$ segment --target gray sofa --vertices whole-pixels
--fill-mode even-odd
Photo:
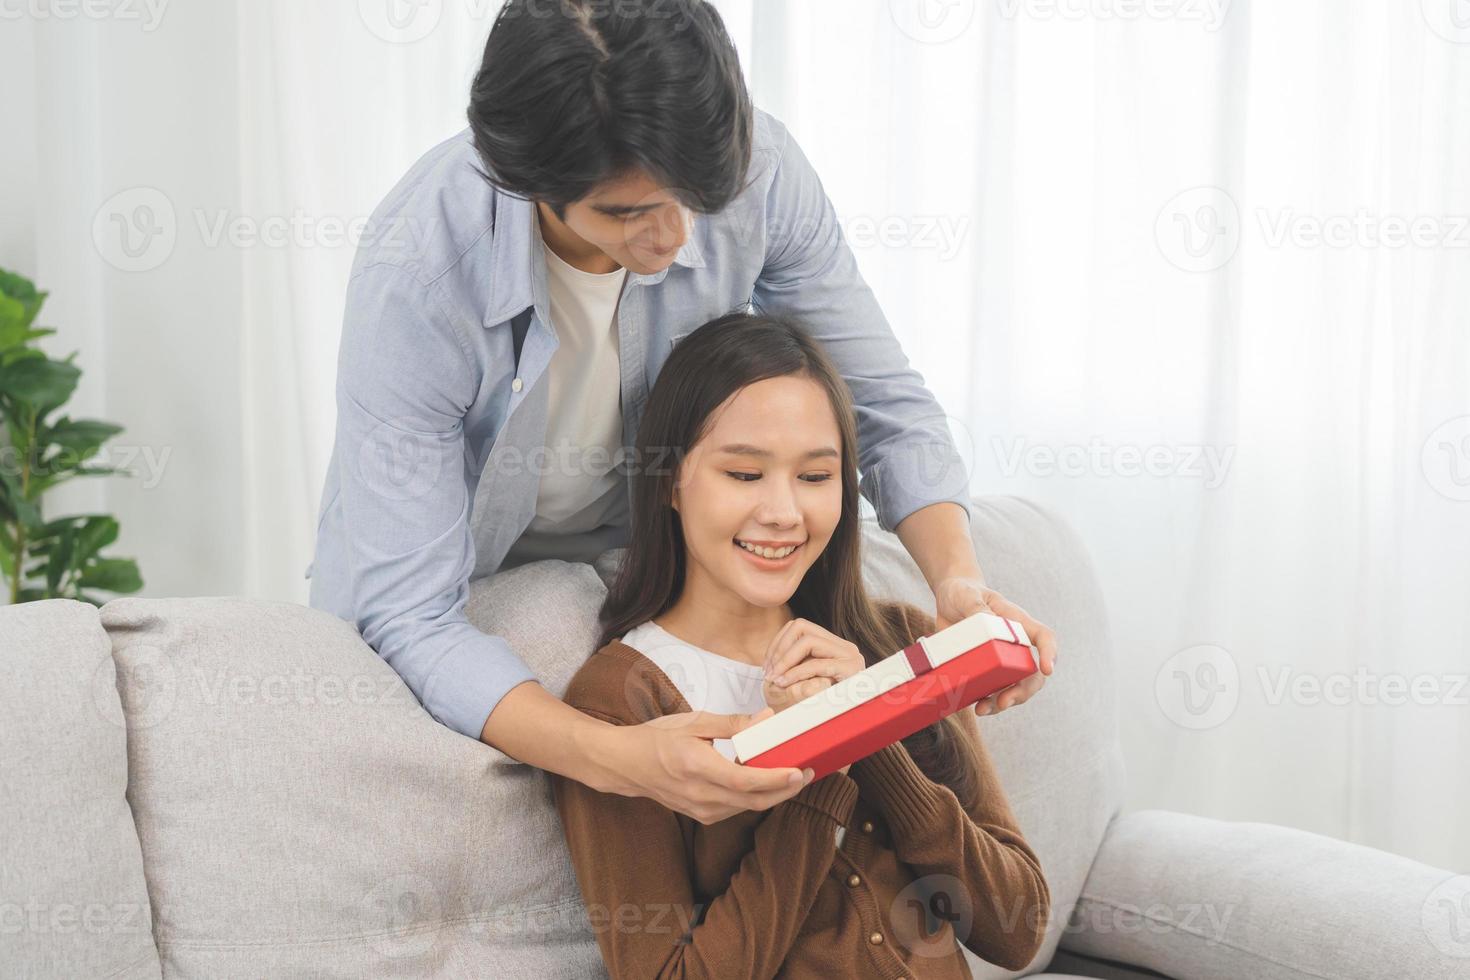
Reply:
[[[0,609],[0,977],[604,977],[543,774],[437,724],[346,621],[299,605],[234,598],[126,599],[101,608],[61,600]],[[1361,977],[1427,980],[1470,976],[1462,878],[1409,860],[1297,831],[1158,811],[1120,813],[1124,771],[1118,740],[1106,608],[1083,548],[1064,524],[1019,498],[977,498],[974,537],[992,584],[1058,629],[1062,651],[1058,672],[1036,700],[981,723],[1017,813],[1048,874],[1054,907],[1048,942],[1027,975],[1239,980]],[[594,640],[597,609],[617,553],[596,565],[536,562],[475,583],[467,614],[480,628],[508,636],[551,690],[560,693]],[[865,525],[865,569],[874,592],[933,607],[916,569],[893,535]],[[1014,976],[972,959],[976,977]]]

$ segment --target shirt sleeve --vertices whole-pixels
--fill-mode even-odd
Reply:
[[[917,370],[911,367],[874,296],[861,275],[819,177],[795,140],[773,119],[784,144],[767,197],[765,217],[766,256],[751,296],[755,308],[791,318],[822,343],[846,380],[853,395],[859,433],[860,490],[874,507],[881,527],[890,531],[915,510],[945,500],[959,504],[970,517],[969,474],[951,435],[946,416]]]
[[[769,978],[775,976],[789,952],[835,859],[835,831],[849,820],[859,792],[852,778],[838,771],[816,781],[768,811],[755,830],[754,839],[724,893],[701,902],[693,893],[685,844],[692,821],[647,798],[600,793],[576,781],[549,772],[555,800],[590,921],[612,980],[695,978]]]
[[[336,434],[352,620],[367,643],[399,674],[434,719],[477,741],[487,718],[503,696],[517,684],[537,679],[504,638],[485,634],[468,622],[463,612],[475,555],[469,519],[472,502],[465,481],[464,419],[479,384],[462,337],[432,291],[403,268],[379,264],[357,271],[350,282],[338,365]]]
[[[956,937],[977,956],[1008,970],[1023,970],[1041,949],[1050,913],[1050,893],[1039,860],[1025,840],[1008,803],[998,774],[980,735],[973,710],[966,708],[957,713],[974,757],[980,789],[978,802],[967,809],[949,787],[933,782],[898,741],[853,764],[850,771],[864,798],[872,802],[886,817],[897,857],[912,868],[916,877],[948,874],[963,884],[966,894],[949,896],[951,909],[967,909],[972,920],[968,934]],[[921,613],[910,620],[906,611],[905,621],[925,624],[911,632],[913,638],[933,631],[933,618]]]

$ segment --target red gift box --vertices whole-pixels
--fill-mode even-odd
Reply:
[[[751,766],[811,768],[817,780],[1027,677],[1039,669],[1038,656],[1020,623],[987,613],[977,613],[932,635],[736,734],[732,739],[737,761]]]

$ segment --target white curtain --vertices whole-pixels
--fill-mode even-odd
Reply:
[[[1148,0],[720,0],[759,104],[785,120],[818,166],[861,264],[910,355],[949,412],[979,493],[1018,493],[1060,512],[1087,540],[1111,606],[1132,805],[1293,824],[1469,872],[1470,621],[1470,12],[1461,0]],[[361,221],[418,154],[463,126],[463,104],[497,0],[217,0],[167,6],[158,22],[41,18],[0,33],[0,79],[30,97],[6,100],[36,153],[11,155],[0,172],[0,259],[51,287],[57,353],[82,350],[84,411],[122,422],[152,478],[86,486],[69,509],[105,508],[123,520],[119,552],[138,555],[152,595],[241,594],[301,601],[331,437],[336,346],[354,221]],[[161,194],[175,217],[166,259],[131,258],[105,237],[113,214],[146,228]]]
[[[1275,821],[1374,845],[1462,871],[1470,869],[1470,683],[1470,54],[1470,8],[1452,1],[1259,3],[966,0],[756,2],[728,6],[742,35],[757,100],[787,120],[822,173],[884,307],[971,454],[976,491],[1018,494],[1052,507],[1077,526],[1090,547],[1111,606],[1132,806],[1162,806],[1226,818]]]

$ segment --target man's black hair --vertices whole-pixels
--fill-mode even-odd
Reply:
[[[545,202],[558,214],[606,180],[638,168],[698,213],[722,210],[744,186],[750,159],[753,112],[735,48],[716,9],[703,0],[508,0],[495,21],[472,89],[468,117],[486,180],[515,195]]]

